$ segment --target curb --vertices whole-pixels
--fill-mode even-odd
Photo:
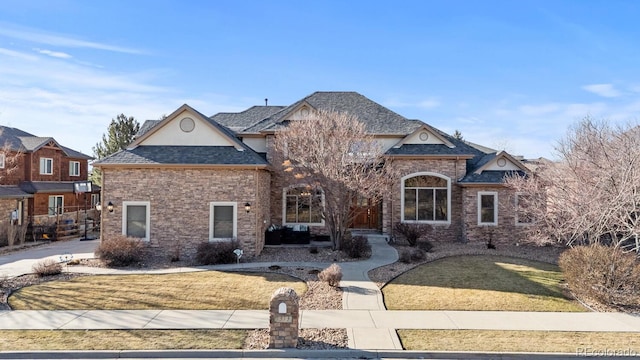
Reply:
[[[584,357],[577,354],[555,353],[510,353],[456,352],[374,350],[358,350],[354,349],[338,350],[314,350],[281,349],[277,350],[123,350],[101,351],[0,351],[0,359],[118,359],[122,358],[131,359],[152,359],[156,358],[173,359],[230,358],[234,359],[249,358],[301,358],[305,359],[320,358],[343,358],[366,359],[391,358],[414,359],[498,359],[507,360],[512,359],[516,360],[527,359],[539,360],[562,359],[583,359]],[[618,357],[606,357],[610,359],[621,359],[629,357],[620,356]]]

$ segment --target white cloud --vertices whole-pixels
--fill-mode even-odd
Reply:
[[[589,84],[591,85],[586,85],[582,87],[585,90],[600,96],[608,98],[612,98],[620,96],[622,94],[611,84]]]
[[[34,48],[33,50],[41,54],[42,54],[56,58],[68,59],[73,57],[67,53],[54,51],[43,49]]]
[[[529,116],[537,116],[556,112],[560,109],[560,105],[553,103],[548,104],[530,105],[524,105],[519,107],[519,111],[523,114]]]
[[[32,61],[37,60],[37,57],[33,55],[20,52],[4,48],[0,48],[0,55],[4,55],[9,57],[18,58],[25,60]]]
[[[430,109],[438,107],[441,105],[440,101],[434,98],[430,98],[421,101],[417,103],[417,106],[421,108]]]
[[[89,41],[78,39],[68,35],[63,35],[55,34],[37,29],[29,28],[0,22],[0,36],[4,36],[10,38],[23,40],[35,43],[44,44],[55,46],[75,48],[87,48],[108,51],[133,54],[143,54],[141,50]]]
[[[395,98],[389,99],[383,102],[384,106],[392,108],[413,108],[432,109],[440,106],[441,102],[436,98],[430,97],[422,100],[416,101],[403,100]]]

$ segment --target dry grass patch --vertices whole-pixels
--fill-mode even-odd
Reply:
[[[271,294],[280,287],[291,287],[301,296],[307,289],[305,282],[287,275],[271,273],[236,273],[212,271],[170,274],[120,275],[85,276],[72,279],[47,282],[23,288],[13,293],[9,298],[9,303],[12,308],[18,310],[70,310],[74,309],[103,310],[132,309],[136,310],[149,309],[209,309],[213,310],[226,309],[268,309]]]
[[[382,288],[386,306],[391,310],[441,310],[510,311],[586,311],[576,301],[567,299],[560,270],[556,265],[500,256],[460,256],[442,259],[419,266],[397,277]]]
[[[459,351],[514,352],[553,352],[568,353],[586,356],[588,350],[593,356],[598,351],[625,351],[629,354],[640,355],[640,337],[638,333],[604,332],[510,331],[467,330],[399,330],[398,334],[405,350]]]
[[[5,330],[0,338],[0,351],[55,350],[153,350],[176,349],[241,349],[248,332],[244,330],[86,330]]]

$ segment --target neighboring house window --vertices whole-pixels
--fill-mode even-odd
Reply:
[[[497,225],[498,221],[498,196],[497,192],[478,192],[478,225]]]
[[[237,202],[210,202],[210,208],[209,241],[222,241],[231,240],[237,238]]]
[[[402,221],[413,222],[436,223],[450,223],[451,186],[450,179],[442,175],[433,173],[416,173],[402,178],[402,202],[401,206],[402,212]]]
[[[53,173],[53,159],[51,158],[40,158],[40,174],[45,175],[52,175]]]
[[[91,207],[93,210],[100,201],[100,194],[91,194]]]
[[[323,198],[322,191],[311,189],[303,186],[301,187],[293,187],[284,189],[283,214],[285,224],[310,224],[323,225],[322,215],[323,205]]]
[[[49,196],[48,205],[48,215],[58,215],[63,213],[64,211],[64,197],[60,195],[51,195],[53,196]]]
[[[3,153],[4,154],[0,154],[0,168],[5,168],[5,154]]]
[[[528,208],[529,208],[530,195],[520,194],[516,194],[515,200],[516,212],[516,225],[528,225],[533,223],[533,217]]]
[[[76,161],[70,161],[69,166],[69,175],[72,176],[80,176],[80,162]]]
[[[139,238],[145,241],[149,241],[150,237],[150,202],[146,201],[125,201],[123,203],[122,234],[128,237]]]

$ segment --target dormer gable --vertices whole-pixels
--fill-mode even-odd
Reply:
[[[154,126],[132,142],[127,149],[133,149],[139,146],[230,146],[235,148],[239,151],[244,151],[245,148],[235,135],[221,125],[205,116],[188,105],[184,104],[164,119],[160,121]]]
[[[456,146],[437,131],[428,125],[427,124],[423,124],[396,144],[393,148],[399,148],[406,144],[431,145],[444,145],[450,148],[454,148]]]
[[[524,164],[520,161],[515,158],[504,151],[499,151],[495,156],[495,157],[474,171],[475,174],[480,174],[484,171],[519,171],[528,172],[528,170]]]
[[[317,110],[306,101],[302,101],[301,103],[291,109],[285,114],[284,113],[282,117],[279,122],[288,121],[303,120],[308,119],[310,115],[314,113]]]

